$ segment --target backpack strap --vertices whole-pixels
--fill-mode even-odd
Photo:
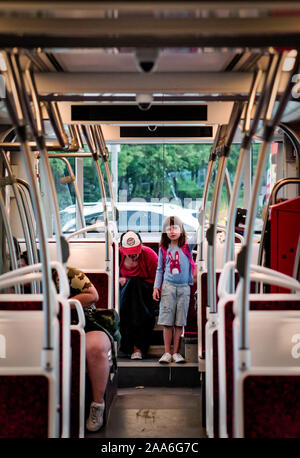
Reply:
[[[167,252],[167,250],[165,248],[161,246],[160,249],[162,253],[163,257],[163,267],[165,271],[166,260]]]
[[[195,268],[195,263],[192,257],[191,252],[189,248],[189,246],[186,242],[181,248],[185,255],[187,255],[188,258],[190,262],[191,266],[191,270],[192,274],[194,274]]]

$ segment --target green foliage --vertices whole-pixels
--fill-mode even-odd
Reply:
[[[95,165],[93,158],[85,158],[83,163],[84,163],[83,171],[84,193],[84,202],[95,202],[101,200],[101,195],[98,177]]]
[[[128,144],[120,145],[120,150],[118,158],[118,191],[126,191],[128,200],[135,198],[142,198],[149,201],[154,198],[161,199],[165,198],[169,200],[174,199],[183,200],[189,198],[194,200],[202,197],[204,184],[211,144]],[[70,205],[75,203],[75,197],[73,184],[61,184],[60,179],[68,174],[65,164],[59,159],[51,159],[51,164],[61,210]],[[95,202],[101,200],[101,195],[96,167],[92,158],[85,158],[83,163],[84,195],[84,202]],[[232,184],[233,183],[240,146],[241,145],[233,144],[227,165]],[[222,214],[226,214],[228,204],[226,190],[223,188],[220,206]],[[104,168],[101,163],[101,167],[106,186],[107,197],[109,195]],[[75,173],[75,159],[70,158],[70,163]],[[211,201],[212,197],[213,185],[209,192],[208,200]],[[218,166],[216,160],[215,171]]]
[[[204,144],[177,144],[157,145],[150,144],[146,145],[121,145],[121,149],[119,155],[119,190],[126,189],[128,201],[133,198],[140,197],[150,200],[150,198],[164,198],[171,199],[177,197],[183,200],[185,197],[194,198],[199,198],[202,196],[204,180],[199,184],[199,170],[203,169],[202,178],[205,174],[209,153],[211,146]]]
[[[68,171],[66,166],[64,162],[60,159],[52,158],[54,159],[50,159],[50,165],[51,167],[58,198],[58,202],[60,210],[61,210],[70,205],[75,203],[75,198],[74,189],[72,184],[62,184],[60,180],[64,177],[68,175]],[[74,171],[74,164],[75,160],[71,158],[69,162]]]

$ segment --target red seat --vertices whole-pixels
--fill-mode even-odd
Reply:
[[[233,304],[231,300],[225,304],[225,355],[226,377],[226,391],[227,413],[227,429],[228,437],[233,437],[233,410],[234,406],[233,395],[233,369],[234,371],[233,362],[233,321],[235,317],[233,311]],[[286,302],[273,300],[275,301],[250,301],[250,310],[300,310],[300,301],[288,301]],[[214,402],[218,403],[217,399],[218,397],[218,391],[214,391]],[[217,417],[218,415],[218,411],[216,411]]]

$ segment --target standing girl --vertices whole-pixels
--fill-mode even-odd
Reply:
[[[157,301],[160,299],[160,309],[159,313],[158,324],[163,325],[164,329],[163,333],[165,352],[158,362],[167,364],[173,361],[177,363],[184,363],[185,360],[179,351],[180,340],[187,318],[190,296],[190,285],[193,284],[193,273],[195,268],[195,264],[192,257],[192,251],[194,244],[187,244],[185,230],[180,219],[176,216],[166,217],[163,223],[158,262],[158,266],[154,284],[153,299]],[[171,355],[171,346],[173,338],[173,355]]]

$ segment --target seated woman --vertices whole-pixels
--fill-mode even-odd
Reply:
[[[86,338],[86,351],[87,371],[91,384],[93,400],[90,406],[90,412],[86,424],[87,431],[93,432],[97,431],[103,426],[103,418],[105,406],[104,400],[104,396],[110,370],[109,366],[108,353],[111,348],[111,343],[107,334],[99,329],[94,323],[89,321],[86,315],[86,324],[85,328]],[[99,298],[97,290],[84,273],[78,269],[67,267],[67,272],[70,288],[70,298],[78,300],[84,309],[94,304]],[[58,279],[55,275],[55,271],[53,271],[53,279],[57,285]]]
[[[91,385],[93,400],[90,407],[89,417],[86,423],[86,427],[88,431],[93,432],[97,431],[103,426],[103,418],[105,406],[104,400],[104,396],[110,370],[108,357],[108,353],[111,348],[111,343],[107,334],[97,328],[95,324],[89,321],[86,315],[86,324],[85,328],[86,338],[86,352],[87,370]],[[76,299],[80,302],[83,308],[93,305],[98,299],[98,293],[96,289],[85,274],[81,270],[66,266],[66,271],[70,288],[70,294],[69,298]],[[54,268],[52,271],[52,277],[57,289],[59,289],[59,280],[57,272]],[[27,251],[21,254],[22,266],[28,265]],[[27,292],[31,291],[30,285],[27,285]],[[74,310],[76,318],[78,313]]]
[[[120,296],[120,327],[121,339],[120,350],[125,353],[131,354],[131,359],[141,359],[147,353],[150,343],[151,336],[155,321],[155,316],[154,311],[155,305],[152,296],[154,283],[158,260],[157,254],[149,247],[143,246],[139,234],[132,231],[128,231],[121,236],[120,247],[120,252],[121,256],[119,269],[120,271],[120,283],[121,287]]]

